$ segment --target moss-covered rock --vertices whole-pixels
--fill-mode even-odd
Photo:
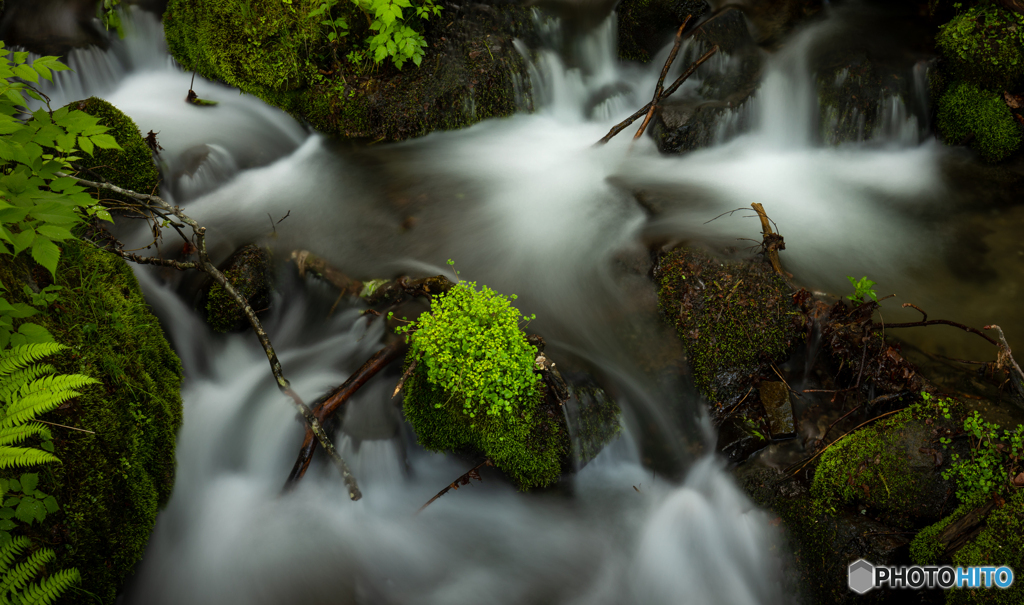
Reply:
[[[881,518],[891,524],[906,527],[939,518],[947,510],[954,484],[942,477],[941,469],[948,468],[948,455],[940,445],[937,430],[954,428],[954,421],[937,412],[937,404],[913,406],[861,429],[830,446],[821,456],[814,473],[811,494],[828,506],[852,505],[873,510]],[[945,406],[960,407],[950,402]]]
[[[248,303],[251,308],[259,314],[267,310],[271,304],[272,282],[272,270],[270,253],[265,248],[251,244],[242,247],[234,253],[219,267],[228,281]],[[217,332],[228,332],[246,329],[248,322],[243,310],[221,285],[211,281],[200,299],[200,309],[207,322]]]
[[[133,120],[108,102],[95,96],[84,100],[71,103],[69,106],[80,110],[99,119],[99,124],[109,128],[108,133],[115,138],[122,150],[95,148],[92,156],[82,153],[79,165],[90,170],[93,174],[124,188],[141,193],[159,195],[160,173],[154,161],[153,154]],[[120,194],[104,191],[102,196],[121,199]]]
[[[952,85],[941,97],[938,107],[937,126],[949,144],[968,144],[989,162],[996,162],[1010,155],[1020,147],[1022,138],[1022,128],[1015,120],[1009,108],[999,94],[983,90],[968,82],[960,82]]]
[[[694,23],[711,9],[704,0],[623,0],[617,7],[619,55],[622,59],[646,63],[670,40],[673,33],[688,15],[692,16]]]
[[[936,40],[936,46],[942,53],[954,77],[990,90],[1000,91],[1024,84],[1024,15],[1000,7],[993,3],[982,2],[958,15],[940,28]]]
[[[61,508],[32,529],[35,541],[49,545],[58,555],[53,569],[76,567],[82,573],[82,585],[61,600],[66,603],[111,603],[143,553],[160,507],[168,501],[175,477],[175,434],[183,418],[179,391],[181,367],[144,299],[131,269],[120,258],[73,239],[62,243],[63,252],[57,272],[57,285],[62,286],[61,297],[47,312],[30,319],[48,329],[57,341],[71,348],[51,360],[59,373],[82,373],[103,382],[82,390],[83,394],[42,418],[47,421],[93,432],[89,433],[53,426],[55,453],[63,463],[40,468],[40,489],[55,496]],[[23,256],[0,264],[0,280],[8,288],[7,299],[25,301],[22,284],[45,285],[50,273],[33,267]]]
[[[699,250],[684,248],[673,251],[662,258],[654,272],[659,289],[659,308],[664,317],[674,324],[687,349],[696,385],[716,405],[742,397],[751,378],[774,375],[768,367],[772,362],[786,358],[803,322],[793,320],[798,315],[787,285],[766,263],[756,261],[723,263]]]
[[[359,48],[367,34],[365,16],[350,2],[336,4],[336,17],[348,19],[350,35],[329,42],[327,28],[308,15],[318,3],[306,1],[250,0],[171,0],[163,18],[170,53],[184,68],[239,88],[308,122],[321,132],[380,140],[401,140],[434,131],[461,128],[486,118],[512,115],[517,109],[517,90],[528,85],[522,58],[512,45],[512,37],[529,36],[533,23],[526,8],[506,4],[494,5],[440,2],[442,13],[421,24],[427,51],[420,68],[408,62],[400,71],[391,64],[353,63],[345,57]]]

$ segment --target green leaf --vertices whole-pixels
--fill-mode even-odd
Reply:
[[[41,236],[36,238],[32,245],[31,254],[35,261],[49,270],[54,278],[58,261],[60,257],[60,250],[47,236]]]
[[[81,150],[92,156],[94,151],[94,145],[90,138],[85,136],[78,136],[78,143]]]
[[[54,241],[61,241],[74,238],[75,237],[67,227],[57,225],[45,224],[36,228],[36,231],[40,234]]]
[[[9,480],[8,486],[8,490],[14,492],[21,492],[21,485],[19,480],[13,478]],[[11,501],[9,500],[3,505],[8,506],[13,506],[9,502]],[[14,502],[15,505],[18,502]]]
[[[15,510],[15,517],[20,521],[31,524],[37,521],[42,521],[46,515],[46,510],[43,503],[31,497],[24,497]]]
[[[4,519],[0,521],[0,531],[9,531],[14,529],[18,525],[12,521],[8,519]],[[14,510],[11,514],[13,515]]]
[[[114,137],[108,134],[98,134],[90,137],[92,143],[101,148],[106,149],[122,149]]]
[[[24,250],[30,247],[36,238],[36,234],[34,230],[30,229],[26,229],[19,233],[12,236],[12,241],[15,256]]]
[[[19,479],[23,492],[27,493],[35,490],[38,485],[39,478],[37,473],[23,473]]]
[[[22,323],[18,330],[18,345],[31,344],[38,344],[49,343],[54,341],[53,337],[47,329],[37,324],[31,323]],[[13,343],[16,338],[12,338]]]

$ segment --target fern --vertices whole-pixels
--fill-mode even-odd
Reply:
[[[39,422],[33,422],[37,416],[53,409],[79,394],[75,389],[99,382],[80,374],[57,375],[54,366],[40,362],[43,358],[68,348],[55,343],[21,345],[0,350],[0,470],[31,466],[60,461],[55,455],[42,449],[15,445],[34,437],[42,440],[45,448],[52,438],[50,431]],[[42,548],[29,553],[22,562],[15,564],[20,555],[32,544],[26,536],[12,536],[5,530],[12,529],[9,520],[0,535],[7,542],[0,541],[0,605],[15,603],[22,605],[49,605],[81,578],[77,569],[63,570],[35,580],[56,557],[51,549]],[[55,500],[36,490],[37,474],[21,475],[20,487],[10,487],[15,491],[22,490],[17,516],[22,521],[42,520],[47,510],[53,512],[58,509]],[[26,502],[32,502],[39,510],[38,514],[29,507],[27,519],[19,515]],[[0,482],[0,501],[9,487],[6,479]]]
[[[0,379],[4,379],[5,377],[38,361],[43,358],[61,351],[68,347],[52,342],[46,343],[36,343],[17,346],[8,350],[0,351]]]
[[[60,571],[35,583],[30,583],[46,565],[56,559],[52,549],[43,548],[31,553],[24,562],[12,567],[19,555],[29,547],[31,542],[27,537],[19,536],[0,547],[0,603],[5,605],[9,603],[20,603],[24,605],[48,605],[54,602],[62,592],[80,580],[80,573],[75,569]]]

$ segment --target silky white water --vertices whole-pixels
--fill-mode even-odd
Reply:
[[[517,307],[538,317],[529,329],[546,337],[550,357],[590,371],[623,407],[623,434],[556,494],[521,494],[494,477],[448,494],[416,517],[419,506],[469,467],[463,459],[421,451],[390,394],[398,377],[394,368],[371,380],[348,405],[337,442],[359,481],[365,498],[352,503],[335,471],[317,461],[296,492],[280,493],[304,432],[272,380],[265,357],[250,334],[214,337],[195,315],[177,277],[143,266],[136,272],[185,365],[185,421],[179,437],[176,489],[124,598],[125,603],[620,603],[766,604],[789,602],[776,536],[766,517],[736,488],[721,461],[688,453],[714,444],[697,398],[683,382],[652,374],[642,358],[672,334],[652,316],[654,287],[646,273],[647,241],[723,242],[758,236],[758,222],[737,217],[705,222],[725,211],[761,201],[787,238],[786,267],[808,285],[847,291],[846,275],[868,275],[935,302],[947,299],[913,276],[942,246],[921,215],[943,193],[939,145],[921,140],[918,118],[891,99],[887,127],[864,144],[836,149],[816,145],[817,103],[805,56],[815,37],[829,34],[833,19],[801,34],[769,61],[760,91],[741,110],[757,117],[753,131],[732,134],[717,146],[680,157],[659,156],[650,138],[631,143],[632,128],[601,148],[591,146],[611,125],[647,101],[668,48],[647,67],[617,63],[613,18],[569,46],[569,57],[544,48],[528,51],[535,112],[393,145],[354,147],[311,134],[284,114],[222,85],[196,78],[195,91],[221,105],[203,109],[183,102],[191,77],[170,62],[155,18],[135,13],[126,39],[107,52],[77,50],[69,60],[79,73],[62,78],[53,95],[55,105],[96,93],[132,116],[143,132],[159,131],[165,195],[206,226],[214,253],[221,259],[242,243],[265,243],[283,260],[294,249],[309,249],[358,279],[451,272],[444,261],[454,259],[461,276],[519,296]],[[329,317],[330,290],[281,262],[277,296],[265,324],[293,386],[308,402],[343,380],[381,345],[384,327],[345,303]],[[634,201],[634,190],[653,192],[663,201],[659,213],[651,217]],[[543,21],[543,37],[557,49],[558,23]],[[651,467],[685,469],[680,481],[659,476]],[[701,72],[677,94],[697,95]],[[729,69],[729,58],[722,55],[704,69]],[[127,241],[145,246],[145,234],[121,233]],[[668,459],[651,464],[652,451]],[[700,54],[688,45],[682,58]]]

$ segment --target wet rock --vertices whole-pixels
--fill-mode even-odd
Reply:
[[[1018,13],[1024,14],[1024,0],[997,0],[1000,6],[1002,6],[1004,9],[1014,11]]]
[[[792,405],[790,400],[789,387],[783,382],[766,382],[761,383],[759,390],[760,398],[767,414],[772,438],[777,439],[795,436],[796,431]]]
[[[805,601],[830,604],[881,603],[886,599],[885,591],[871,591],[862,596],[854,593],[847,587],[847,566],[861,557],[877,565],[907,564],[911,534],[872,518],[864,511],[823,507],[797,480],[777,469],[745,464],[734,471],[738,483],[754,502],[770,511],[774,516],[773,523],[782,527],[792,549],[794,572],[799,577],[800,591]]]
[[[687,350],[695,384],[712,404],[713,408],[731,408],[742,402],[752,392],[754,385],[773,378],[772,362],[787,357],[792,346],[803,329],[803,321],[798,319],[789,288],[767,263],[757,260],[722,262],[700,250],[681,248],[662,256],[654,270],[654,277],[659,288],[659,308],[663,316],[674,325]]]
[[[73,48],[84,48],[92,45],[107,48],[107,34],[96,24],[96,0],[8,0],[0,6],[3,11],[3,17],[0,21],[0,37],[7,46],[18,45],[38,54],[62,56]]]
[[[269,251],[262,247],[250,244],[239,249],[218,267],[232,285],[241,295],[258,315],[268,310],[271,302],[272,286],[272,263]],[[244,330],[249,325],[243,311],[221,286],[211,280],[200,296],[199,310],[213,330],[220,332],[230,332]]]
[[[791,32],[798,26],[819,13],[825,3],[821,0],[761,0],[753,2],[743,2],[742,7],[750,21],[755,39],[759,45],[769,47],[777,45]]]
[[[691,24],[709,12],[709,5],[703,0],[623,0],[617,7],[619,42],[619,55],[622,59],[647,63],[667,44],[687,15],[692,15]]]
[[[312,3],[284,4],[276,0],[253,0],[251,10],[240,12],[224,0],[170,0],[163,17],[169,52],[184,68],[234,86],[288,112],[322,132],[354,138],[395,141],[423,135],[436,130],[458,129],[491,117],[507,116],[529,106],[529,81],[522,56],[512,43],[517,37],[528,45],[536,39],[533,16],[527,7],[511,4],[464,3],[440,0],[441,13],[422,24],[426,53],[419,67],[408,61],[400,70],[389,59],[375,66],[370,58],[360,63],[346,59],[348,52],[358,52],[369,31],[363,15],[351,4],[337,4],[336,12],[349,12],[350,33],[335,44],[327,41],[328,32],[309,27]]]
[[[730,7],[710,18],[695,30],[692,37],[698,43],[693,58],[716,45],[720,48],[719,53],[697,70],[703,82],[696,97],[683,97],[678,93],[657,108],[650,132],[662,153],[681,153],[709,146],[715,141],[721,118],[741,106],[757,89],[763,65],[763,57],[748,29],[746,19],[739,9]]]

